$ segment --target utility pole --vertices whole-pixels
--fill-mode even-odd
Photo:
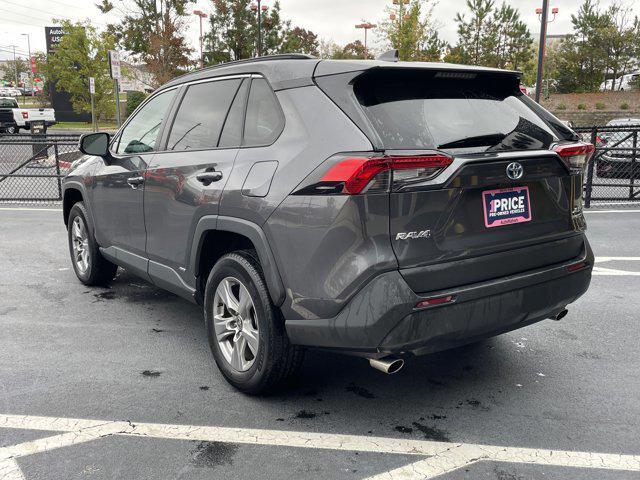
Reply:
[[[11,48],[12,46],[13,52],[14,69],[15,81],[14,88],[17,88],[18,86],[18,72],[16,58],[16,46],[14,45],[10,45]]]
[[[364,58],[366,59],[368,58],[367,37],[367,31],[370,29],[377,27],[378,26],[369,22],[365,22],[360,24],[355,25],[356,30],[357,29],[364,29]]]
[[[200,34],[199,38],[200,54],[200,68],[204,67],[203,44],[203,27],[202,23],[203,19],[208,17],[208,15],[199,10],[194,10],[193,14],[198,16],[199,18],[199,24]]]
[[[32,59],[31,58],[30,39],[30,35],[26,33],[22,33],[21,35],[27,37],[28,48],[29,64],[29,74],[31,89],[31,96],[33,97],[35,93],[33,78],[33,72],[31,68],[31,63]]]
[[[553,8],[552,13],[554,18],[550,21],[548,20],[549,0],[543,0],[543,5],[541,9],[536,9],[536,13],[538,14],[541,24],[538,57],[535,97],[535,101],[539,104],[542,88],[545,51],[546,49],[547,25],[554,21],[558,12],[558,8]]]
[[[262,17],[261,19],[262,12],[267,12],[265,11],[269,8],[265,5],[261,5],[261,0],[257,0],[257,4],[255,3],[251,4],[251,11],[257,12],[258,34],[257,51],[257,55],[259,58],[262,54],[262,33],[261,29],[262,23]]]

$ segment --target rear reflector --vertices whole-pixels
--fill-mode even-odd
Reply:
[[[566,163],[569,168],[573,171],[582,172],[585,166],[588,162],[595,149],[594,145],[590,143],[578,142],[579,143],[562,144],[558,144],[553,147],[553,149]]]
[[[566,267],[567,271],[572,272],[574,272],[582,269],[588,266],[588,262],[576,262],[578,263],[571,264]]]
[[[423,300],[416,304],[414,308],[418,309],[423,308],[435,306],[454,302],[455,297],[450,295],[448,296],[439,297]]]
[[[343,185],[341,191],[333,192],[353,195],[364,193],[377,176],[384,172],[404,171],[392,180],[395,187],[411,182],[428,180],[434,177],[443,169],[452,163],[453,159],[446,155],[436,152],[427,154],[411,156],[354,157],[349,157],[342,159],[336,163],[322,176],[318,185],[323,185],[339,183]],[[379,185],[377,191],[381,189],[387,190],[387,185]]]

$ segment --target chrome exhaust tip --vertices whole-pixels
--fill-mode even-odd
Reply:
[[[402,369],[404,365],[404,360],[400,358],[394,357],[386,357],[379,359],[369,359],[370,366],[384,373],[388,374],[392,374],[396,373]]]
[[[568,309],[564,309],[554,316],[551,317],[552,320],[559,321],[565,317],[568,313]]]

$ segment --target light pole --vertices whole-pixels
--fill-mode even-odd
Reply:
[[[208,17],[207,14],[199,10],[194,10],[193,14],[199,17],[199,29],[200,35],[199,34],[200,57],[200,67],[202,68],[204,67],[203,44],[203,27],[202,23],[203,19]]]
[[[257,54],[258,57],[262,55],[262,36],[261,27],[262,21],[261,16],[262,12],[266,12],[268,8],[266,5],[261,5],[261,0],[257,0],[257,4],[253,2],[250,7],[252,11],[257,12],[258,33]]]
[[[541,22],[540,37],[538,56],[537,75],[536,81],[535,100],[539,104],[542,87],[543,75],[543,68],[546,45],[547,27],[548,23],[554,21],[558,12],[558,8],[552,8],[553,19],[549,22],[548,18],[549,0],[543,0],[543,5],[541,9],[536,9],[536,13],[538,14],[540,22]]]
[[[21,36],[25,36],[27,37],[28,49],[28,54],[29,58],[28,62],[29,74],[31,90],[31,95],[33,98],[35,91],[33,81],[33,72],[31,68],[31,60],[30,39],[30,35],[26,33],[22,33]]]
[[[357,29],[364,29],[364,58],[366,59],[368,58],[367,39],[367,34],[368,30],[376,27],[378,26],[369,22],[363,22],[363,23],[355,25],[356,30]]]

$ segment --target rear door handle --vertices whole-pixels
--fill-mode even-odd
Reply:
[[[127,179],[127,183],[133,188],[135,189],[136,188],[144,182],[144,177],[140,176],[138,177],[131,177]]]
[[[216,182],[222,179],[222,172],[218,171],[208,171],[206,172],[200,173],[196,175],[196,179],[202,183],[206,186],[213,182]]]

